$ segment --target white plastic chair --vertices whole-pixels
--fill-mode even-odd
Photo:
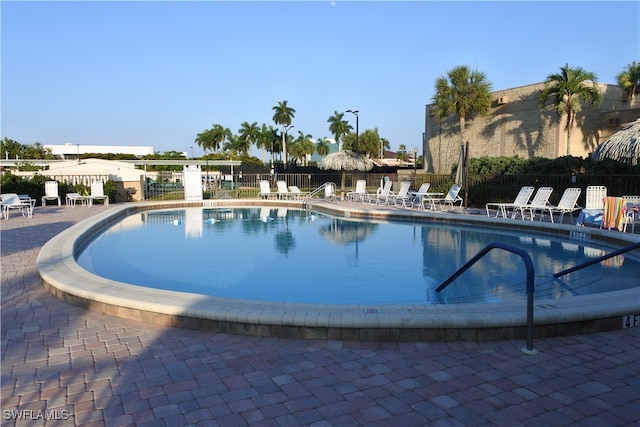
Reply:
[[[355,190],[350,192],[347,192],[346,196],[347,200],[354,201],[356,201],[362,198],[366,193],[366,180],[357,180]]]
[[[487,216],[490,217],[490,207],[495,207],[497,210],[495,217],[501,214],[503,218],[507,218],[507,213],[509,209],[512,209],[512,213],[511,217],[515,218],[521,207],[527,205],[534,191],[534,186],[523,186],[520,190],[518,194],[512,203],[506,203],[494,202],[486,204],[486,208]]]
[[[45,206],[47,200],[57,200],[59,206],[61,206],[61,199],[59,194],[58,183],[57,181],[45,181],[45,195],[41,198],[41,202],[42,206]]]
[[[91,194],[89,197],[89,206],[92,206],[94,200],[102,200],[105,205],[109,205],[109,197],[104,194],[103,184],[102,181],[91,181]]]
[[[450,188],[447,194],[444,198],[431,198],[433,204],[437,203],[441,205],[450,205],[452,209],[456,203],[460,202],[461,207],[464,200],[458,195],[462,187],[457,184],[453,184]]]
[[[560,213],[560,222],[561,224],[565,213],[570,213],[573,223],[573,211],[580,209],[577,203],[579,197],[581,193],[581,188],[566,188],[557,206],[553,206],[551,205],[546,207],[545,210],[549,210],[549,213],[552,224],[554,221],[554,213]]]
[[[33,206],[31,202],[31,199],[27,200],[21,200],[16,193],[9,193],[5,194],[1,194],[0,199],[2,203],[2,212],[5,219],[9,220],[9,211],[13,209],[19,210],[22,214],[22,215],[27,217],[32,218]]]
[[[520,207],[522,219],[526,219],[526,211],[528,211],[530,216],[530,220],[533,221],[536,212],[539,211],[541,212],[540,222],[544,216],[544,209],[548,206],[548,202],[551,195],[553,191],[553,187],[540,187],[537,191],[532,200],[529,204]]]
[[[268,199],[273,197],[277,197],[277,194],[272,192],[270,186],[269,181],[265,180],[260,180],[259,183],[260,187],[260,191],[258,194],[260,198],[264,199]]]
[[[290,195],[287,185],[285,181],[277,181],[277,194],[278,198],[283,199],[288,199]]]

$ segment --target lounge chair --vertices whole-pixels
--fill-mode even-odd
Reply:
[[[553,206],[551,205],[546,207],[545,210],[548,209],[552,224],[554,221],[554,214],[559,212],[560,216],[559,221],[561,224],[565,213],[570,213],[573,223],[573,211],[580,209],[577,203],[579,197],[581,193],[581,188],[566,188],[557,206]]]
[[[631,232],[634,233],[635,229],[635,222],[640,219],[640,196],[624,195],[625,203],[626,203],[624,221],[623,232],[626,232],[628,224],[631,223],[632,227]]]
[[[511,218],[515,219],[517,212],[519,212],[521,207],[527,205],[534,191],[534,186],[523,186],[520,190],[518,194],[512,203],[506,203],[494,202],[486,204],[486,208],[487,216],[490,217],[490,207],[495,207],[497,210],[495,217],[501,214],[503,218],[507,218],[508,211],[512,210]]]
[[[102,200],[105,205],[109,205],[109,197],[104,194],[103,184],[102,181],[91,181],[91,193],[88,200],[90,206],[92,206],[94,200]]]
[[[526,211],[529,211],[530,220],[533,221],[536,212],[539,211],[541,212],[540,222],[544,216],[544,209],[548,206],[549,202],[549,198],[553,191],[553,187],[540,187],[537,191],[532,200],[529,204],[520,207],[522,219],[526,219]]]
[[[277,197],[277,193],[273,193],[271,190],[270,186],[269,181],[265,180],[260,180],[259,183],[260,187],[260,191],[258,194],[259,198],[266,199]]]
[[[363,202],[367,202],[370,204],[374,203],[379,204],[383,203],[386,204],[391,193],[392,181],[388,180],[384,182],[384,187],[378,189],[375,194],[368,194],[363,197]]]
[[[2,205],[2,212],[5,219],[9,220],[9,210],[14,209],[19,210],[23,216],[28,216],[26,217],[32,218],[33,209],[33,205],[31,199],[27,200],[21,200],[16,193],[9,193],[5,194],[1,194],[0,198]]]
[[[308,193],[304,192],[301,191],[298,186],[289,186],[289,195],[295,199],[302,199],[308,195]]]
[[[61,199],[59,194],[58,183],[57,181],[45,181],[45,195],[41,198],[41,202],[42,206],[45,206],[47,200],[57,200],[59,206],[61,206]]]
[[[430,187],[430,183],[422,183],[417,192],[409,194],[413,197],[411,197],[410,202],[411,203],[409,207],[413,207],[417,205],[418,206],[424,208],[424,198],[428,196],[428,191]]]
[[[588,224],[601,226],[604,212],[604,200],[607,196],[607,188],[604,186],[588,186],[586,190],[585,201],[585,206],[578,216],[577,225],[582,226]]]
[[[450,205],[452,209],[454,205],[459,202],[462,208],[463,199],[458,195],[462,187],[457,184],[453,184],[444,198],[438,198],[434,197],[430,199],[432,203],[435,211],[435,205],[436,203],[442,206],[445,205]]]
[[[410,188],[411,184],[409,181],[402,181],[400,189],[397,194],[391,194],[388,203],[392,202],[396,207],[400,202],[400,206],[407,207],[407,202],[411,200],[412,196],[409,193]]]
[[[288,199],[290,195],[290,194],[289,190],[285,181],[277,181],[277,197],[281,199]]]
[[[346,197],[347,200],[352,201],[356,201],[362,199],[366,194],[366,180],[357,180],[355,190],[350,192],[347,192]]]

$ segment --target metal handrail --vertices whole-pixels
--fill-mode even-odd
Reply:
[[[309,199],[320,192],[326,188],[326,187],[331,186],[333,187],[333,193],[335,196],[336,187],[335,183],[331,182],[326,182],[322,184],[322,185],[308,193],[306,196],[307,199]]]
[[[553,277],[557,278],[558,277],[574,272],[581,269],[601,262],[632,250],[640,248],[640,242],[634,244],[594,259],[588,261],[578,265],[554,274]]]
[[[499,241],[496,241],[491,243],[484,248],[476,255],[460,268],[450,277],[441,284],[435,291],[439,292],[448,286],[452,282],[490,251],[495,248],[502,249],[520,256],[524,260],[526,271],[527,316],[527,347],[523,351],[529,354],[533,354],[537,352],[533,349],[533,305],[534,283],[534,270],[533,263],[527,252],[519,248],[511,246]]]

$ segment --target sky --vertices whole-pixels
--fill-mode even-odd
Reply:
[[[332,137],[327,120],[335,111],[358,110],[359,131],[377,128],[379,135],[389,141],[392,149],[421,147],[426,103],[430,105],[436,79],[460,64],[484,73],[495,91],[539,83],[566,64],[595,73],[601,83],[616,84],[616,76],[631,62],[640,62],[640,1],[512,1],[291,1],[95,2],[91,1],[45,2],[1,1],[1,111],[0,136],[20,143],[153,146],[158,153],[173,150],[201,156],[203,152],[194,141],[199,133],[219,123],[236,134],[244,121],[275,126],[272,107],[285,100],[295,111],[290,134],[310,134],[313,138]],[[346,112],[345,117],[355,129],[355,115]]]

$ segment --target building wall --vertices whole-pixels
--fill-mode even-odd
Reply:
[[[544,82],[531,85],[493,92],[493,104],[490,114],[486,117],[472,115],[466,118],[466,135],[469,142],[469,158],[505,156],[556,158],[567,155],[567,135],[564,118],[559,118],[553,107],[543,111],[539,109],[537,99],[540,92],[544,87]],[[576,118],[576,126],[572,129],[571,140],[571,155],[585,157],[594,150],[596,146],[618,130],[621,124],[633,121],[640,117],[640,99],[635,99],[631,103],[627,102],[621,89],[614,85],[598,84],[603,97],[603,102],[596,110],[585,106]],[[429,104],[425,110],[425,129],[423,145],[425,172],[440,173],[450,173],[459,156],[461,142],[458,116],[451,116],[440,122],[432,115],[433,105]]]

